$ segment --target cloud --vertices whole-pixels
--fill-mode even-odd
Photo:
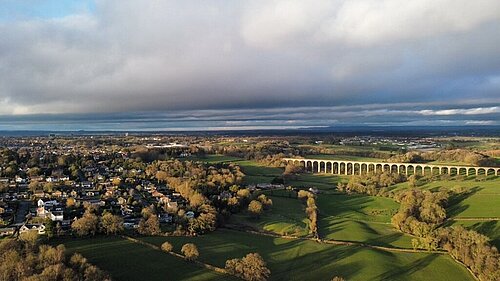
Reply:
[[[358,122],[392,122],[391,118],[403,116],[400,120],[409,122],[409,113],[429,121],[434,116],[469,115],[475,118],[488,118],[498,113],[500,65],[499,1],[463,1],[370,1],[366,0],[334,1],[318,0],[313,4],[306,1],[218,1],[214,3],[203,1],[139,1],[97,0],[93,9],[78,9],[64,16],[50,17],[24,17],[0,20],[0,114],[9,115],[31,114],[116,113],[153,112],[157,115],[163,112],[191,112],[191,118],[209,113],[227,120],[245,113],[258,119],[275,118],[303,126],[312,114],[324,114],[320,126],[347,120]],[[287,113],[297,118],[286,119]],[[334,106],[335,114],[328,112]]]
[[[432,104],[402,104],[389,105],[375,104],[344,106],[307,107],[293,107],[240,109],[194,110],[181,110],[165,112],[151,111],[136,113],[128,113],[62,114],[49,114],[0,116],[0,130],[9,130],[13,128],[29,130],[73,130],[78,129],[93,130],[218,130],[223,128],[232,130],[247,129],[280,129],[311,128],[364,125],[379,126],[433,126],[452,125],[456,126],[467,125],[481,126],[486,125],[500,125],[500,112],[492,110],[488,113],[441,115],[432,114],[424,115],[419,113],[424,110],[436,112],[448,110],[445,106]],[[479,104],[462,107],[463,112],[477,112],[475,108],[480,108]]]
[[[492,120],[469,120],[471,121],[466,121],[466,125],[494,125],[499,123]]]
[[[457,109],[434,110],[422,110],[418,111],[419,114],[426,115],[478,115],[485,114],[500,113],[500,107],[496,106],[492,107],[489,107],[485,108],[479,107],[479,108]]]
[[[275,0],[263,1],[253,1],[244,14],[242,31],[245,39],[249,42],[259,47],[282,47],[286,44],[296,42],[305,38],[317,44],[370,45],[386,44],[450,34],[468,32],[484,24],[498,21],[500,17],[498,12],[500,5],[499,1],[481,0],[472,2],[465,0],[437,0],[409,1],[387,0],[379,1],[365,0],[331,1],[323,0],[315,1],[314,5],[305,1],[295,0]]]

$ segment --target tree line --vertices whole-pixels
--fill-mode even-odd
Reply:
[[[398,155],[393,156],[387,160],[392,162],[415,163],[423,163],[432,161],[453,162],[461,162],[468,165],[479,166],[500,166],[500,164],[498,160],[484,153],[463,149],[453,149],[449,150],[444,150],[421,152],[413,151]]]
[[[0,241],[0,280],[10,280],[14,281],[18,280],[41,281],[53,280],[76,281],[100,281],[111,280],[109,275],[90,263],[81,255],[76,253],[68,257],[64,245],[58,245],[56,248],[48,245],[38,245],[37,234],[35,230],[26,235],[22,235],[19,240],[7,238]]]
[[[305,202],[306,206],[305,212],[310,222],[309,225],[310,230],[309,228],[310,233],[313,237],[318,238],[318,228],[317,224],[318,214],[318,208],[316,204],[315,195],[311,192],[304,190],[300,190],[297,195],[299,199],[300,199]]]

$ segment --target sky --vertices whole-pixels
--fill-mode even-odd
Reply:
[[[327,0],[255,0],[251,1],[217,0],[213,1],[125,0],[0,0],[0,130],[163,130],[296,128],[358,125],[369,126],[423,126],[500,125],[500,1],[496,0]]]

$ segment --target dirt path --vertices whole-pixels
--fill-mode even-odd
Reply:
[[[335,245],[358,246],[366,247],[381,250],[392,252],[422,253],[430,253],[447,254],[447,252],[440,250],[429,251],[425,250],[391,247],[378,246],[364,243],[363,242],[347,241],[328,239],[321,239],[305,237],[300,237],[289,235],[282,235],[257,231],[239,229],[226,226],[224,228],[236,231],[239,231],[257,235],[266,236],[276,238],[280,238],[292,240],[307,240],[315,242]]]

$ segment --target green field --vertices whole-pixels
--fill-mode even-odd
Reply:
[[[375,245],[407,248],[411,248],[411,237],[394,229],[390,223],[391,218],[398,210],[399,204],[388,198],[360,195],[347,195],[343,194],[333,195],[326,195],[319,194],[317,202],[320,212],[319,231],[322,238],[346,241],[357,241]]]
[[[348,181],[348,176],[341,176],[321,173],[315,174],[305,173],[307,174],[303,174],[297,175],[297,179],[289,180],[285,182],[286,186],[291,186],[295,187],[304,188],[315,187],[323,191],[330,191],[334,190],[338,182],[342,181],[343,182]]]
[[[245,212],[233,215],[231,218],[230,223],[247,225],[257,229],[271,232],[283,235],[306,236],[308,233],[309,225],[308,227],[309,221],[306,217],[304,207],[300,200],[294,198],[290,198],[273,196],[269,196],[273,202],[272,210],[265,211],[263,215],[258,219],[253,219]]]
[[[181,259],[154,249],[121,238],[105,237],[63,241],[69,253],[77,252],[82,254],[92,263],[111,274],[114,280],[122,281],[145,280],[232,280],[236,280],[229,276],[221,275],[209,270],[198,267]]]
[[[244,183],[249,184],[266,183],[270,183],[276,177],[281,176],[283,172],[282,168],[273,167],[269,167],[255,161],[249,160],[244,160],[236,162],[241,167],[244,174],[245,174]]]
[[[335,216],[350,219],[378,222],[390,223],[390,219],[397,211],[399,207],[399,204],[388,198],[362,195],[345,195],[347,194],[329,195],[326,194],[318,196],[317,203],[323,215]]]
[[[160,246],[165,241],[172,242],[176,251],[185,243],[191,242],[196,244],[200,251],[200,260],[218,266],[223,267],[227,259],[241,257],[250,252],[257,252],[262,255],[271,271],[271,280],[330,280],[334,276],[339,275],[349,280],[430,280],[473,280],[471,276],[466,269],[455,262],[448,255],[419,253],[393,253],[364,247],[352,246],[336,246],[305,240],[289,240],[255,235],[227,230],[219,230],[213,233],[198,237],[146,237],[140,239]]]

